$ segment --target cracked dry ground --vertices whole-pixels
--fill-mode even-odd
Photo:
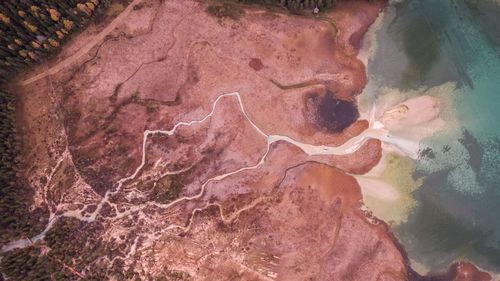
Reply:
[[[365,173],[378,162],[381,152],[379,140],[369,140],[351,155],[309,156],[293,144],[281,141],[268,144],[264,134],[282,135],[307,144],[337,146],[368,128],[365,120],[356,121],[339,133],[331,132],[321,121],[308,97],[334,93],[333,101],[353,102],[366,83],[364,66],[356,57],[362,35],[386,3],[359,1],[343,2],[323,20],[294,16],[248,7],[240,19],[216,18],[205,12],[208,4],[203,1],[158,1],[150,0],[133,9],[124,21],[75,65],[27,85],[14,87],[20,101],[25,158],[30,160],[24,175],[35,191],[32,210],[42,211],[43,225],[51,218],[53,223],[46,236],[25,249],[12,250],[10,255],[29,254],[40,264],[46,256],[51,264],[46,270],[62,271],[67,279],[228,280],[408,280],[412,273],[404,253],[383,223],[362,210],[362,198],[359,186],[351,175]],[[92,39],[92,34],[83,33],[71,41],[59,56]],[[193,120],[203,121],[179,126],[171,133],[144,134],[146,130],[171,130],[176,124]],[[240,94],[221,98],[213,108],[219,95],[233,92]]]

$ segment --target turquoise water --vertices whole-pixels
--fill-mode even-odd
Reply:
[[[423,184],[413,195],[419,204],[410,214],[407,222],[394,226],[393,230],[407,249],[409,257],[433,271],[441,271],[457,258],[470,260],[487,269],[500,274],[500,27],[500,2],[493,0],[408,0],[398,3],[393,3],[387,11],[380,30],[376,32],[378,48],[368,67],[371,88],[387,86],[402,92],[413,89],[433,87],[448,82],[456,82],[456,88],[445,95],[451,102],[451,113],[459,124],[426,140],[421,147],[429,147],[431,152],[421,156],[416,162],[417,169],[413,177],[423,179]],[[377,99],[377,91],[370,93],[368,99]]]

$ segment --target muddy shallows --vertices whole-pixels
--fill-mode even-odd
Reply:
[[[359,117],[359,113],[356,105],[349,101],[341,100],[336,98],[333,92],[326,90],[323,94],[315,92],[307,94],[305,97],[305,112],[307,119],[317,127],[331,133],[339,133],[356,121]]]

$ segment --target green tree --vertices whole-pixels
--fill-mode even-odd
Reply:
[[[0,83],[4,82],[14,74],[27,65],[34,63],[49,53],[49,51],[58,48],[67,38],[69,34],[85,24],[91,19],[103,11],[109,5],[109,0],[4,0],[0,2],[0,66],[2,66],[0,73]]]

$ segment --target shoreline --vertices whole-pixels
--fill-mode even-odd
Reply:
[[[380,116],[385,126],[395,133],[399,137],[410,141],[400,144],[410,146],[414,152],[420,151],[425,140],[444,133],[446,134],[459,128],[458,121],[452,105],[453,93],[456,89],[456,84],[448,82],[428,89],[424,88],[403,92],[396,89],[382,88],[383,83],[370,74],[369,64],[377,49],[376,33],[380,30],[382,23],[381,19],[365,36],[366,43],[360,51],[360,58],[365,63],[367,74],[370,80],[375,79],[374,81],[368,81],[364,93],[358,96],[358,105],[362,110],[359,115],[368,120],[373,120],[372,116]],[[361,188],[365,205],[368,210],[372,211],[375,216],[381,218],[381,212],[367,206],[367,198],[372,196],[386,202],[382,208],[389,210],[395,207],[394,203],[401,201],[401,194],[397,187],[391,185],[381,177],[389,168],[385,162],[388,153],[395,153],[403,157],[408,157],[406,153],[399,151],[388,152],[389,147],[382,145],[382,156],[380,162],[367,173],[356,178]],[[408,268],[417,274],[416,280],[429,280],[432,276],[446,280],[452,280],[452,271],[458,268],[453,274],[459,275],[461,270],[470,270],[471,275],[478,274],[488,280],[486,275],[478,272],[486,272],[496,280],[499,276],[474,265],[466,259],[456,259],[453,263],[449,264],[447,276],[432,272],[422,264],[407,257]],[[402,254],[408,255],[405,248],[401,245]],[[397,237],[394,236],[395,243],[399,243]],[[466,263],[458,262],[460,260],[464,260]],[[380,18],[388,15],[384,13]],[[462,268],[461,264],[468,264]],[[370,106],[375,101],[375,106]],[[411,190],[407,195],[411,196]],[[384,218],[384,222],[389,223]]]
[[[385,267],[383,268],[376,263],[367,268],[373,268],[373,272],[357,271],[358,269],[346,270],[347,273],[362,274],[362,276],[371,277],[379,270],[379,274],[385,274],[384,270],[390,267],[398,267],[397,274],[407,275],[410,280],[424,280],[415,278],[411,264],[404,248],[398,241],[387,222],[363,209],[364,196],[362,184],[356,179],[363,176],[352,176],[350,171],[337,171],[337,168],[342,169],[344,166],[363,167],[371,171],[363,175],[373,173],[381,176],[387,166],[384,159],[387,158],[387,153],[399,153],[405,156],[407,152],[416,153],[413,145],[416,141],[405,142],[403,137],[384,136],[384,128],[387,127],[395,130],[402,127],[418,125],[434,120],[437,114],[436,110],[433,111],[434,100],[426,98],[400,105],[400,100],[389,106],[377,108],[373,111],[374,118],[367,118],[370,122],[368,129],[354,136],[347,134],[342,137],[349,139],[343,145],[352,145],[361,149],[355,155],[341,156],[339,152],[344,152],[342,145],[333,148],[327,148],[328,143],[323,139],[324,135],[316,134],[307,135],[303,130],[308,123],[299,123],[304,126],[299,128],[271,127],[268,120],[286,120],[286,117],[298,118],[296,120],[301,121],[299,115],[291,116],[290,113],[295,112],[294,104],[297,108],[300,104],[297,103],[301,99],[290,100],[291,110],[281,112],[281,115],[269,116],[279,111],[272,106],[266,107],[272,100],[264,100],[276,92],[277,99],[284,99],[282,94],[271,85],[260,83],[257,85],[241,81],[251,80],[249,75],[253,75],[252,68],[254,71],[262,71],[258,75],[280,75],[276,70],[290,68],[290,72],[297,71],[299,78],[323,69],[321,67],[310,69],[303,65],[292,69],[293,64],[278,64],[278,61],[262,60],[256,58],[263,54],[250,48],[249,54],[229,53],[238,48],[229,48],[227,54],[242,60],[233,65],[228,59],[225,65],[218,70],[222,54],[212,47],[209,42],[192,45],[191,26],[195,26],[196,22],[184,27],[177,33],[173,30],[172,33],[173,43],[171,46],[174,53],[171,58],[183,58],[182,47],[177,49],[173,45],[185,42],[185,46],[196,46],[201,49],[190,50],[186,54],[187,62],[179,61],[179,65],[186,64],[186,82],[179,87],[183,91],[181,106],[175,108],[160,108],[148,112],[147,107],[143,112],[139,105],[133,105],[130,111],[124,111],[122,119],[117,119],[117,124],[112,130],[103,127],[102,132],[105,132],[106,144],[99,146],[102,136],[91,139],[88,143],[97,145],[88,150],[77,151],[80,147],[79,145],[69,146],[75,136],[70,133],[66,136],[65,145],[70,157],[72,152],[75,152],[75,160],[78,161],[78,156],[92,156],[103,162],[89,162],[86,165],[96,170],[111,174],[107,168],[119,166],[123,153],[117,156],[109,154],[97,154],[103,152],[114,151],[120,144],[130,140],[130,146],[121,148],[132,155],[138,155],[137,152],[140,151],[141,161],[138,165],[131,165],[132,173],[127,173],[126,168],[119,170],[124,174],[118,181],[112,181],[114,189],[105,190],[105,194],[93,210],[86,213],[91,217],[88,220],[94,221],[98,217],[105,227],[107,222],[116,227],[122,227],[119,221],[109,214],[112,205],[116,211],[115,218],[131,215],[139,209],[142,217],[147,217],[149,221],[141,220],[140,217],[130,217],[138,222],[140,229],[134,228],[136,225],[125,225],[124,228],[128,233],[138,233],[134,242],[124,241],[120,245],[130,250],[126,257],[128,259],[137,253],[148,256],[150,248],[141,247],[141,245],[151,243],[151,250],[162,253],[165,252],[182,253],[176,247],[183,246],[182,250],[189,253],[189,257],[176,254],[170,256],[176,259],[167,264],[168,254],[156,261],[154,256],[146,267],[146,271],[157,266],[167,265],[197,273],[194,269],[183,263],[183,258],[191,258],[195,256],[200,247],[196,246],[192,249],[191,244],[182,244],[185,241],[193,242],[192,245],[205,244],[206,227],[209,227],[213,221],[215,226],[211,239],[220,240],[220,244],[212,244],[212,250],[220,246],[222,251],[228,250],[229,254],[234,241],[240,243],[234,247],[235,253],[244,257],[246,253],[254,251],[254,245],[263,245],[262,253],[278,258],[275,264],[281,271],[279,279],[288,277],[287,271],[292,263],[290,258],[295,253],[277,246],[273,248],[273,237],[285,236],[300,228],[305,231],[305,235],[290,235],[290,241],[306,246],[300,250],[311,257],[322,256],[317,254],[330,246],[332,249],[324,253],[329,255],[333,253],[337,239],[318,239],[325,244],[303,244],[303,238],[311,234],[318,234],[320,236],[332,234],[331,230],[333,228],[333,237],[343,237],[342,240],[350,243],[341,242],[347,248],[359,253],[373,254]],[[375,11],[373,7],[387,4],[385,0],[371,4],[365,2],[341,2],[337,18],[343,25],[345,33],[340,34],[340,37],[334,37],[336,51],[324,50],[320,48],[327,48],[331,38],[322,42],[321,39],[317,45],[312,45],[327,54],[334,54],[349,61],[345,64],[336,65],[342,72],[345,68],[345,80],[335,81],[343,89],[344,98],[354,99],[357,102],[357,98],[363,95],[363,92],[356,92],[362,83],[366,89],[368,67],[363,62],[370,63],[367,53],[371,48],[374,53],[377,46],[372,45],[363,51],[363,46],[358,45],[364,41],[364,36],[374,24],[367,25],[365,30],[363,25],[371,20],[358,14],[354,15],[360,7],[369,7],[371,17]],[[159,181],[149,182],[149,176],[168,170],[173,167],[170,164],[178,165],[179,159],[191,166],[188,169],[195,180],[182,184],[181,188],[185,193],[178,195],[183,196],[169,203],[157,203],[154,197],[147,197],[146,207],[149,204],[153,205],[150,208],[142,208],[143,205],[136,203],[145,198],[134,197],[136,194],[147,191],[150,183],[156,187]],[[81,83],[78,77],[68,82],[70,91],[74,92],[71,99],[75,99],[75,104],[61,104],[64,109],[83,109],[85,102],[94,99],[96,108],[102,104],[95,101],[106,101],[109,98],[103,97],[106,90],[98,87],[103,85],[93,84],[95,81],[102,82],[95,77],[106,77],[106,70],[114,74],[118,72],[113,69],[109,70],[100,64],[112,64],[114,56],[107,57],[107,50],[102,49],[101,57],[87,69],[84,67],[82,73],[88,76],[89,81],[83,80],[89,84]],[[142,86],[140,93],[138,89],[133,99],[139,99],[142,94],[156,93],[155,90],[173,86],[153,75],[161,70],[162,76],[164,73],[173,73],[178,67],[168,68],[169,60],[150,61],[145,58],[135,72],[139,74],[132,79],[132,75],[125,81],[130,82],[123,87],[125,93],[132,92]],[[383,199],[398,200],[401,197],[385,184],[381,191],[376,182],[369,178],[363,183],[370,186],[365,191],[374,195],[380,195]],[[96,193],[95,198],[85,199],[81,205],[84,207],[74,207],[79,209],[67,210],[62,200],[57,202],[57,212],[81,218],[95,198],[100,199]],[[287,42],[305,53],[311,49],[304,48],[304,42],[311,42],[306,39],[317,38],[326,33],[318,31],[317,33],[304,34],[302,42],[291,36]],[[310,197],[309,201],[303,199],[313,195],[311,186],[320,191],[320,196],[329,197],[324,207],[318,208],[316,197]],[[232,229],[236,224],[241,224],[242,228],[251,224],[268,228],[267,232],[257,229],[253,238],[253,230],[245,229],[245,231],[232,232]],[[326,168],[326,165],[309,164],[317,159],[327,163],[326,157],[319,159],[321,155],[328,152],[340,157],[331,158],[330,166],[337,166],[334,169]],[[344,266],[331,262],[330,256],[317,259],[323,265],[338,267],[330,273],[344,272]],[[212,26],[203,34],[204,36],[216,27],[227,28],[228,34],[239,33],[232,30],[238,28],[238,23],[229,22],[233,26],[221,25],[221,27],[214,21]],[[380,138],[390,144],[386,144],[382,142],[372,142],[361,145],[356,140],[365,135]],[[337,252],[347,265],[357,264],[356,254]],[[365,230],[374,231],[374,234],[366,235],[362,228],[357,229],[341,227],[341,219],[352,225],[359,221],[358,225],[366,227]],[[234,95],[239,103],[229,101],[216,108],[215,105],[222,96],[221,92],[229,92],[223,96]],[[321,147],[317,143],[315,147],[296,141],[292,134],[297,134],[300,138],[311,138],[311,142],[321,142]],[[87,120],[100,120],[89,104],[90,111],[81,113]],[[250,57],[257,57],[251,60],[259,60],[262,64],[258,69],[251,67],[244,68]],[[162,248],[161,242],[157,248],[157,243],[164,238],[175,237],[177,242]],[[54,185],[63,182],[56,179],[47,181],[46,189],[52,192],[52,190],[58,188]],[[290,197],[281,198],[279,194],[272,198],[270,193],[283,189],[290,193]],[[259,146],[264,136],[267,143],[264,155],[258,158]],[[66,85],[57,84],[58,81],[61,81],[62,73],[56,75],[56,89],[62,88],[60,94],[65,93]],[[384,244],[392,255],[389,257],[386,251],[379,250],[378,246],[366,247],[361,245]],[[72,157],[70,161],[74,167],[75,174],[80,173],[85,176],[88,171],[74,165]],[[99,126],[92,122],[84,122],[74,125],[83,131],[87,129],[84,125]],[[90,194],[95,186],[93,181],[88,185],[88,189],[81,189],[82,194]],[[132,138],[142,137],[142,147],[138,151]],[[275,19],[263,17],[260,19],[274,28],[280,22],[267,22]],[[197,124],[207,120],[211,123],[207,124],[206,135],[204,129],[189,124]],[[304,162],[296,167],[287,167],[282,178],[283,169],[293,161]],[[425,117],[414,121],[415,112],[426,111]],[[290,227],[289,231],[275,232],[275,225]],[[241,87],[242,96],[227,90],[227,88]],[[374,20],[375,28],[382,23],[383,12]],[[111,236],[103,232],[99,238],[102,239],[104,246]],[[298,212],[295,215],[286,212],[296,210],[295,207],[302,206],[301,210],[308,210],[308,212]],[[143,65],[147,65],[144,68],[163,66],[159,69],[153,68],[147,73],[140,72]],[[295,171],[305,169],[303,181],[297,181],[296,176],[302,174]],[[211,17],[199,21],[200,28],[207,26],[207,21],[213,20]],[[110,85],[109,92],[119,93],[123,83],[120,83],[114,90]],[[284,35],[291,35],[288,33],[291,28],[285,24],[281,26]],[[259,26],[251,26],[255,29],[245,35],[260,34]],[[62,180],[66,176],[56,173],[60,164],[55,165],[52,174],[58,175]],[[75,184],[65,191],[68,195],[74,195]],[[202,268],[212,269],[214,263],[211,259],[209,264],[202,264]],[[248,92],[267,93],[264,96],[252,97]],[[179,204],[175,215],[169,213],[171,210],[170,206]],[[175,129],[181,126],[186,130],[174,136]],[[319,231],[311,233],[310,226],[317,224]],[[32,100],[36,99],[37,89],[32,95],[23,97]],[[188,35],[187,38],[177,37],[182,30]],[[230,244],[224,241],[225,237],[232,233]],[[288,48],[275,52],[289,55]],[[164,98],[165,92],[160,91],[158,96],[153,96],[154,98]],[[255,49],[265,49],[266,41],[260,42],[262,45]],[[119,76],[112,77],[113,83],[121,81]],[[223,211],[230,214],[231,210],[236,210],[233,215],[223,216]],[[275,188],[284,183],[292,188]],[[110,41],[109,44],[126,44],[120,41]],[[215,34],[212,38],[214,43],[221,35]],[[127,51],[131,49],[123,48],[118,50],[128,55]],[[47,156],[48,167],[54,155]],[[205,196],[205,192],[213,192],[214,197]],[[211,103],[213,93],[217,93],[218,97]],[[221,259],[220,265],[232,266]],[[212,109],[208,115],[203,115],[208,107]],[[220,213],[208,209],[217,206]],[[245,232],[245,236],[239,241],[239,233]],[[212,274],[207,280],[219,280]],[[232,220],[227,220],[225,217],[235,217],[234,225]],[[80,198],[72,199],[72,203],[77,204]],[[352,213],[360,214],[359,217],[349,217]],[[128,56],[132,61],[136,56],[133,53]],[[282,220],[275,224],[272,223],[277,217]],[[173,130],[163,131],[173,124]],[[71,84],[85,85],[83,89]],[[272,276],[278,276],[279,271],[272,272]],[[92,73],[93,66],[100,71]],[[288,153],[281,155],[279,148]],[[114,134],[116,131],[124,132],[122,135]],[[184,5],[179,5],[177,8],[184,10]],[[66,123],[61,124],[61,128],[66,129]],[[59,225],[55,225],[51,231],[58,229]],[[278,163],[268,162],[267,157]],[[201,183],[201,190],[196,189],[199,183]],[[382,159],[380,159],[380,146],[382,149]],[[274,212],[267,213],[267,209],[275,210]],[[203,262],[204,253],[199,253]],[[310,57],[298,55],[300,59]],[[167,31],[169,24],[163,24]],[[218,118],[212,118],[216,111]],[[355,207],[353,212],[349,211],[350,207]],[[341,214],[337,216],[329,216],[328,214]],[[338,220],[334,223],[331,218],[334,217]],[[203,55],[197,57],[198,50]],[[194,63],[190,59],[193,52]],[[321,58],[321,54],[316,55],[316,59]],[[314,158],[307,154],[317,154]],[[249,32],[241,28],[240,32]],[[116,60],[119,66],[122,60]],[[93,92],[93,89],[98,89],[100,92]],[[261,166],[269,170],[260,170]],[[245,22],[256,20],[255,17]],[[52,85],[53,94],[57,95]],[[234,114],[234,109],[241,110]],[[98,178],[101,183],[105,178]],[[336,183],[338,188],[331,188]],[[156,234],[155,229],[159,229],[159,234]],[[173,3],[167,1],[165,6]],[[146,42],[149,37],[140,41]],[[150,75],[155,79],[148,80]],[[242,250],[239,246],[248,247]],[[189,77],[197,77],[192,81]],[[156,136],[150,138],[147,137],[154,134]],[[245,211],[252,208],[251,213]],[[232,246],[224,248],[224,244]],[[260,238],[261,233],[267,234]],[[207,39],[203,36],[197,39]],[[191,86],[193,94],[190,97]],[[106,147],[112,141],[111,147]],[[195,149],[201,147],[201,152]],[[247,243],[250,240],[256,244]],[[220,217],[223,222],[216,220]],[[354,22],[352,28],[349,23]],[[308,70],[301,72],[301,68]],[[415,137],[418,140],[421,134]],[[284,263],[278,260],[283,258]],[[336,39],[344,41],[335,42]],[[188,217],[187,226],[185,218]],[[147,51],[150,46],[145,46]],[[301,60],[294,61],[298,64]],[[163,26],[155,26],[155,29]],[[283,75],[281,78],[289,78]],[[189,107],[181,107],[189,104]],[[348,149],[346,152],[354,152]],[[205,176],[208,180],[202,180]],[[297,189],[302,185],[303,189]],[[264,194],[262,190],[268,190]],[[46,201],[48,203],[55,203],[51,201]],[[137,241],[142,239],[139,245]],[[218,274],[218,270],[212,270]],[[297,125],[292,121],[290,124]],[[197,116],[202,115],[198,120]],[[169,17],[164,17],[167,21]],[[308,216],[300,217],[304,214]],[[115,150],[119,153],[120,149]]]

